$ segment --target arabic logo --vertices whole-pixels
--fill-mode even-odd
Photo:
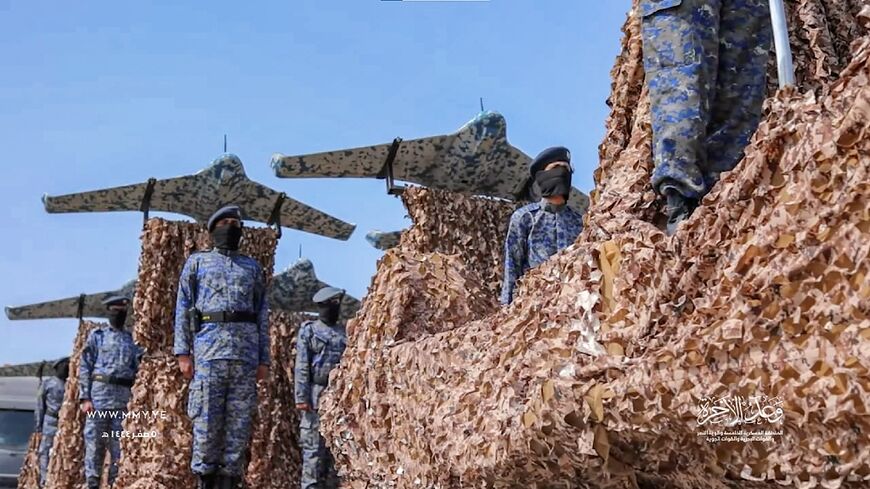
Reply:
[[[697,420],[699,425],[712,424],[723,424],[730,427],[743,424],[759,424],[765,421],[771,424],[782,422],[785,413],[782,408],[783,400],[777,397],[771,398],[764,396],[752,396],[745,399],[742,395],[722,398],[712,398],[706,397],[701,399]]]

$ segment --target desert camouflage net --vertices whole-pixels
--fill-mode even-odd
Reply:
[[[175,305],[179,275],[189,254],[210,248],[210,238],[204,227],[196,224],[149,219],[143,232],[138,281],[134,303],[135,319],[134,340],[146,350],[133,389],[133,394],[127,410],[131,412],[165,412],[165,420],[162,415],[125,418],[123,430],[133,433],[156,433],[156,436],[144,438],[121,438],[122,454],[116,486],[127,488],[167,488],[192,487],[195,482],[189,468],[191,444],[191,424],[186,412],[188,382],[183,379],[172,352]],[[240,252],[259,260],[268,282],[272,275],[277,235],[270,229],[257,229],[245,228]]]
[[[818,89],[837,79],[852,57],[851,42],[867,33],[866,27],[862,27],[859,18],[859,13],[867,4],[867,0],[786,0],[787,18],[796,71],[796,82],[803,90]],[[771,58],[771,81],[776,82],[775,58]]]
[[[69,374],[65,390],[63,403],[59,412],[58,429],[54,439],[51,458],[47,469],[46,484],[46,489],[84,489],[85,485],[84,476],[84,441],[82,437],[84,426],[85,416],[79,408],[78,395],[78,372],[81,353],[89,332],[102,324],[88,321],[80,321],[78,331],[74,342],[70,359]]]
[[[420,253],[458,254],[460,259],[480,276],[484,288],[497,298],[501,289],[504,242],[511,213],[520,205],[507,201],[479,197],[473,198],[462,198],[453,193],[434,189],[424,190],[420,187],[410,187],[403,194],[402,199],[414,224],[411,228],[400,235],[400,246],[406,249],[410,248]],[[436,213],[430,212],[434,207],[443,211]],[[465,216],[475,216],[466,220]]]
[[[458,256],[438,256],[444,265],[432,264],[433,254],[406,240],[382,257],[362,310],[350,324],[350,345],[322,403],[324,432],[351,487],[663,487],[686,488],[763,487],[866,487],[870,478],[870,373],[870,285],[870,183],[870,39],[850,40],[865,34],[870,6],[855,20],[856,2],[789,2],[792,27],[807,37],[793,46],[805,95],[788,91],[768,100],[765,119],[739,167],[725,176],[676,236],[668,239],[652,223],[660,212],[648,184],[651,165],[648,101],[643,86],[638,18],[630,16],[613,76],[612,108],[585,230],[575,244],[526,276],[514,304],[491,315],[471,291],[482,286]],[[782,398],[786,417],[774,442],[710,442],[700,436],[699,409],[703,397],[756,394]],[[457,215],[438,201],[414,214],[467,224],[474,245],[502,238],[473,227],[480,215]],[[455,301],[436,310],[405,310],[410,305],[444,298]],[[421,333],[414,341],[395,341],[406,328]]]
[[[34,432],[30,437],[27,448],[26,454],[20,471],[18,477],[18,489],[38,489],[39,476],[38,449],[41,438],[41,433]]]
[[[296,335],[301,323],[309,318],[301,314],[290,314],[273,311],[271,315],[271,350],[272,366],[268,380],[259,385],[258,421],[255,425],[251,447],[251,455],[247,475],[248,486],[253,489],[285,489],[299,486],[301,470],[301,455],[299,441],[299,415],[295,408],[294,387],[294,367],[296,352]]]

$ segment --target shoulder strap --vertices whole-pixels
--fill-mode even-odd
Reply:
[[[197,295],[198,291],[198,260],[193,257],[199,253],[195,253],[190,256],[195,259],[194,260],[188,277],[190,293],[191,293],[192,302],[191,307],[196,308]]]

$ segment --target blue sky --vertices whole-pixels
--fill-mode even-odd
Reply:
[[[603,137],[612,68],[630,0],[493,0],[489,2],[402,2],[370,0],[257,2],[256,6],[224,1],[185,5],[174,2],[29,2],[0,0],[0,140],[3,154],[0,205],[7,215],[0,245],[0,304],[17,305],[117,288],[137,274],[141,214],[130,212],[94,214],[46,214],[39,198],[45,193],[55,195],[195,173],[222,153],[222,134],[228,134],[228,150],[241,158],[250,177],[358,226],[355,235],[346,243],[286,229],[276,256],[276,273],[295,261],[300,250],[313,261],[319,277],[363,297],[381,253],[365,243],[364,234],[371,229],[394,230],[410,225],[400,201],[385,194],[382,180],[277,179],[268,167],[271,153],[300,154],[452,132],[477,114],[482,96],[487,110],[500,111],[507,119],[509,141],[531,155],[552,144],[569,146],[576,169],[574,185],[588,193],[598,161],[597,147]],[[33,361],[70,354],[76,320],[10,321],[0,318],[0,364]]]

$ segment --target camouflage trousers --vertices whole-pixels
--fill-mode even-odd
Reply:
[[[256,376],[256,366],[240,361],[226,360],[196,361],[194,377],[191,383],[188,404],[188,414],[193,422],[193,445],[191,463],[191,470],[197,474],[217,473],[223,475],[242,476],[245,465],[244,455],[251,436],[253,416],[257,401]]]
[[[110,452],[111,462],[108,480],[110,485],[114,483],[118,473],[118,462],[120,458],[120,434],[122,430],[123,410],[95,410],[86,417],[84,432],[85,444],[85,476],[88,481],[99,480],[102,475],[107,446]]]
[[[300,411],[301,416],[300,423],[300,443],[302,451],[302,466],[301,489],[333,489],[339,487],[339,479],[334,466],[334,460],[319,430],[320,425],[318,412],[313,411]]]
[[[38,449],[39,477],[39,483],[40,487],[44,486],[46,478],[48,465],[50,459],[50,455],[57,429],[58,419],[47,414],[43,417],[42,435]]]
[[[721,172],[732,170],[742,158],[744,149],[758,125],[766,90],[766,72],[772,38],[768,0],[641,0],[643,55],[650,100],[655,168],[652,177],[653,187],[660,192],[664,183],[674,186],[686,197],[700,199],[718,180]]]

